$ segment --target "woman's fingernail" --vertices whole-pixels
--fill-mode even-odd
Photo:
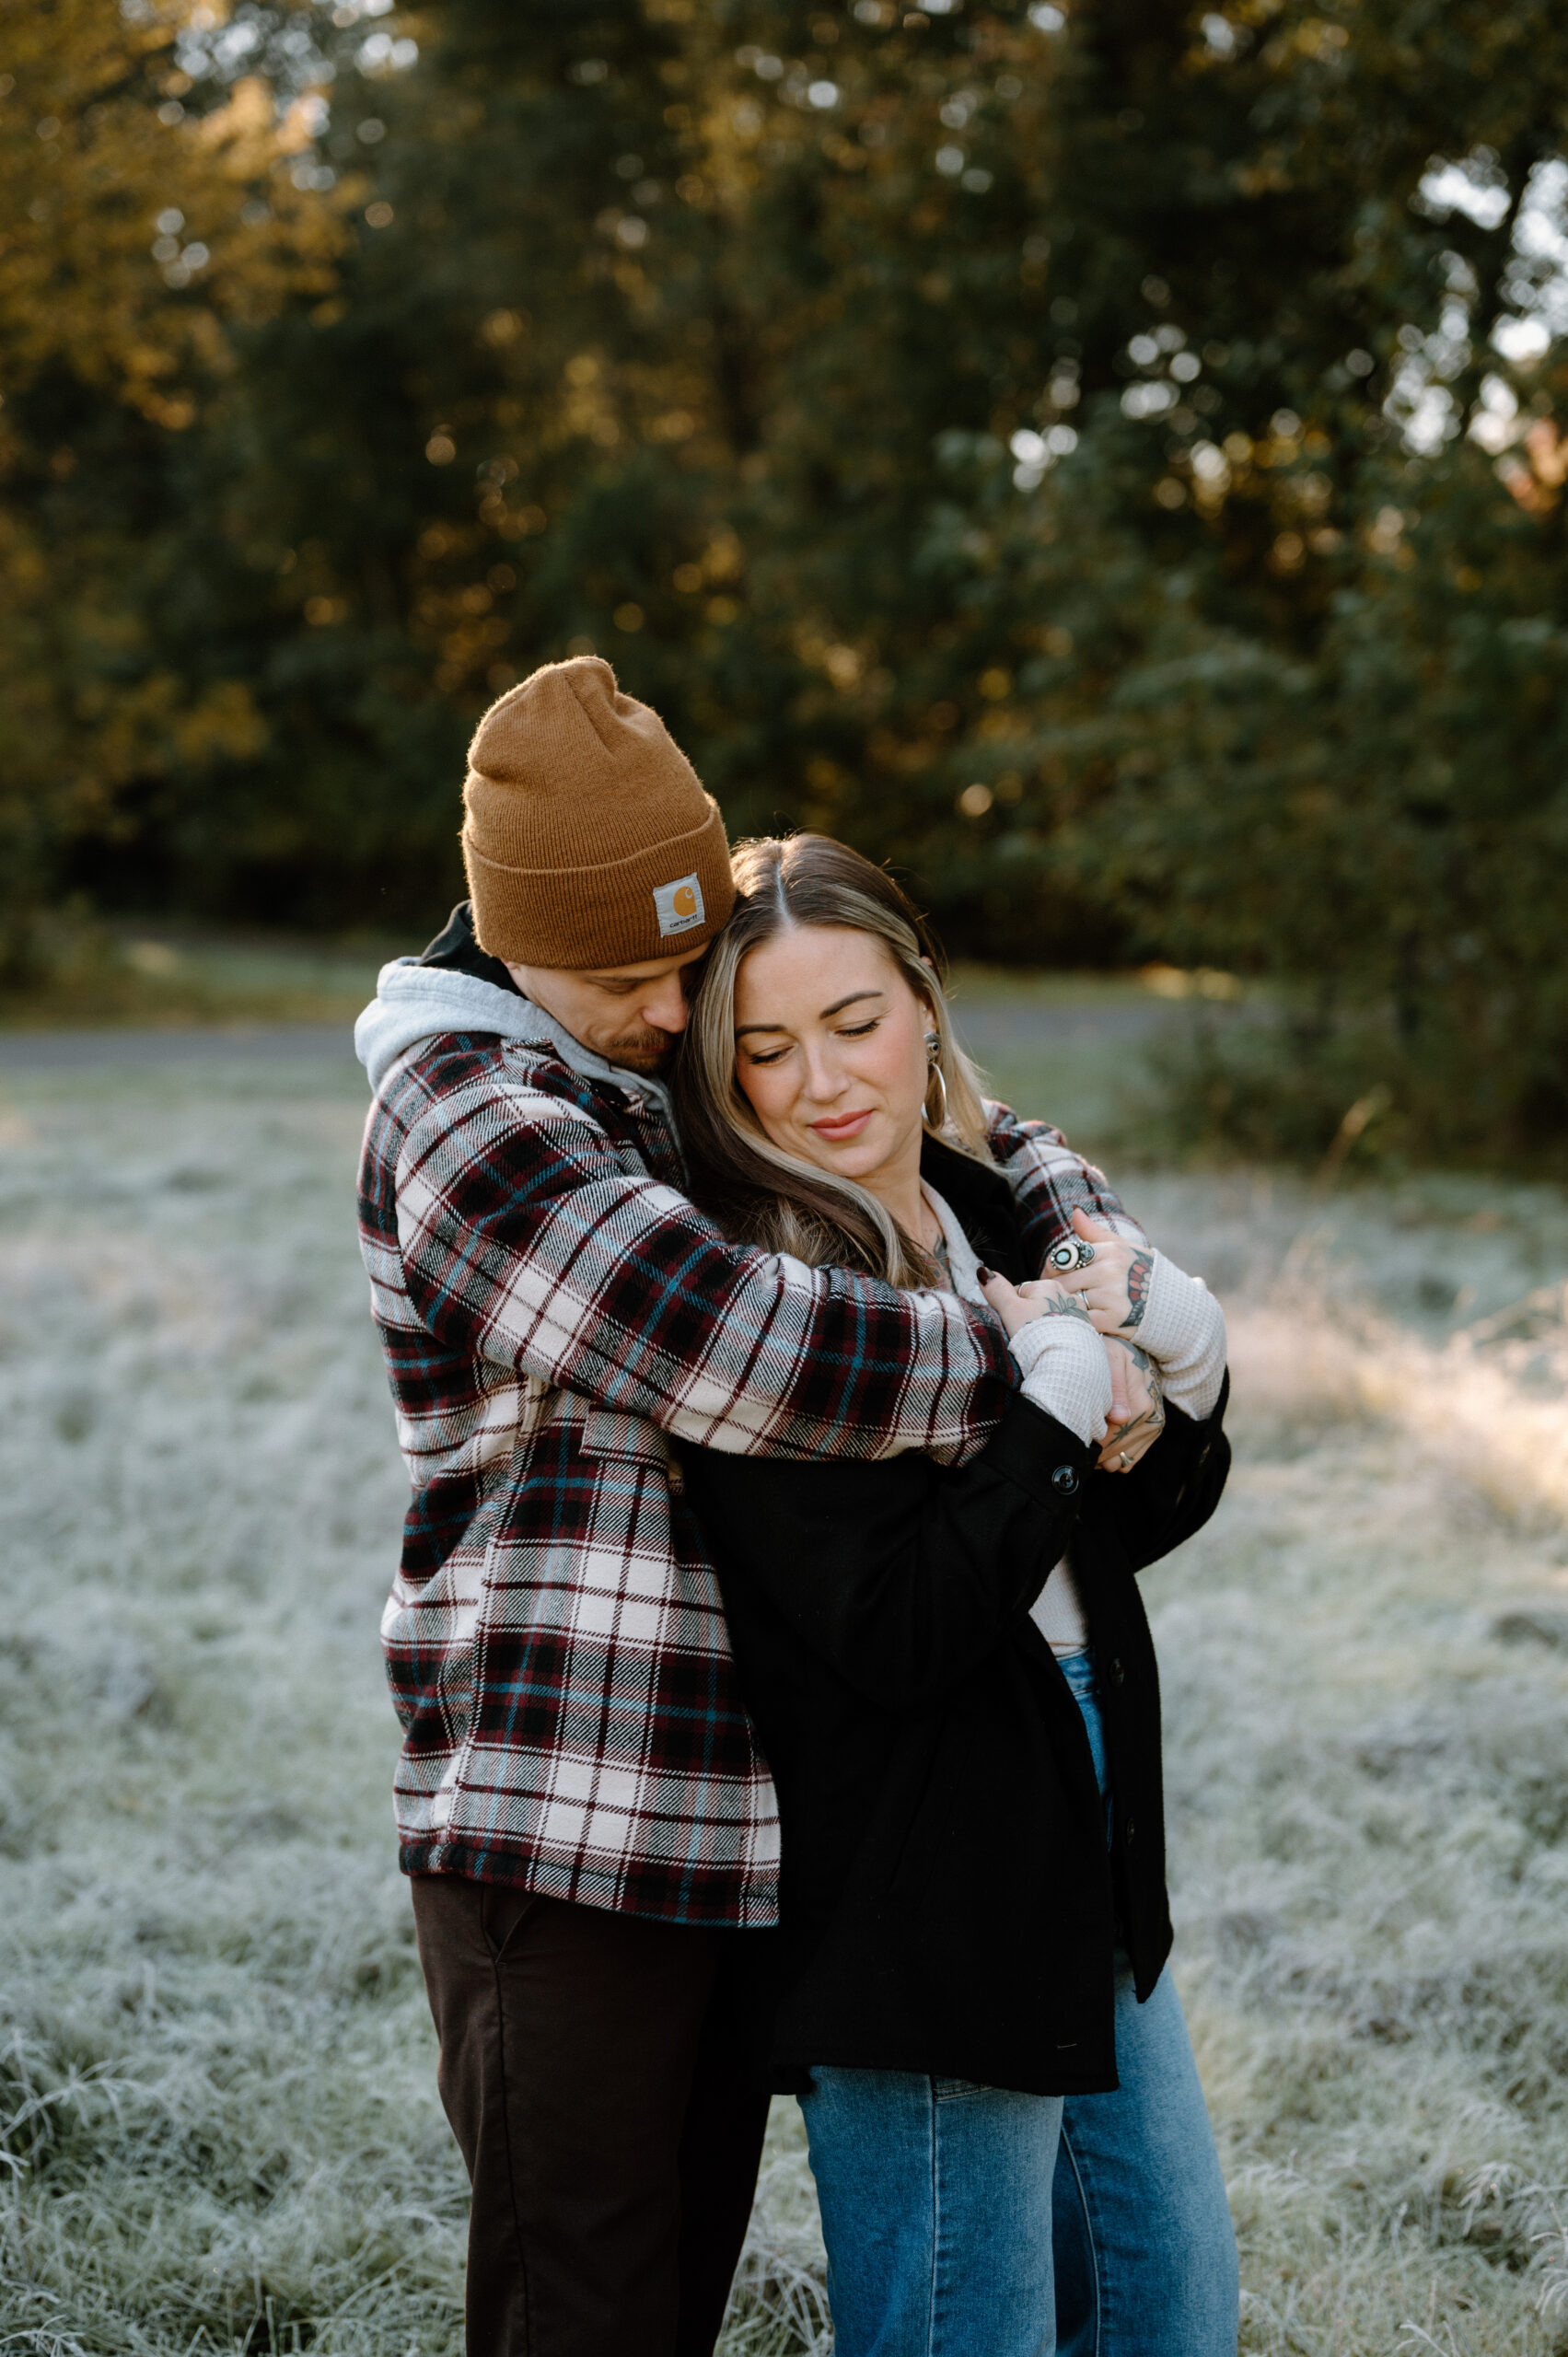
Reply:
[[[988,1268],[982,1265],[978,1265],[977,1271],[979,1280],[982,1284],[987,1283],[993,1280],[993,1272]]]

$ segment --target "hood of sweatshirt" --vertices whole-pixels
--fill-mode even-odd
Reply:
[[[402,957],[381,967],[376,995],[355,1020],[355,1054],[366,1070],[373,1094],[378,1091],[389,1074],[417,1045],[446,1033],[488,1034],[545,1047],[582,1075],[610,1083],[633,1098],[654,1101],[673,1129],[673,1111],[667,1086],[659,1079],[615,1066],[585,1047],[539,1006],[520,993],[467,973]]]

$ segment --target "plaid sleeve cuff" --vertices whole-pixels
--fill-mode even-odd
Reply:
[[[1053,1313],[1032,1319],[1011,1340],[1010,1348],[1023,1376],[1022,1395],[1075,1434],[1086,1444],[1104,1439],[1113,1394],[1109,1364],[1101,1338],[1086,1318]]]
[[[1207,1419],[1218,1400],[1225,1365],[1226,1343],[1224,1313],[1201,1279],[1190,1277],[1156,1250],[1144,1318],[1132,1337],[1158,1366],[1164,1393],[1198,1422]]]

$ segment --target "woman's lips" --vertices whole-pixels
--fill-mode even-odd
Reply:
[[[873,1109],[865,1109],[858,1112],[828,1118],[807,1124],[814,1132],[829,1143],[843,1142],[856,1137],[872,1116]]]

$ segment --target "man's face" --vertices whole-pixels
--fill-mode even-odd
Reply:
[[[621,968],[584,971],[507,964],[517,988],[552,1016],[584,1046],[614,1064],[640,1073],[657,1074],[689,1020],[688,982],[706,953],[706,945],[684,954]]]

